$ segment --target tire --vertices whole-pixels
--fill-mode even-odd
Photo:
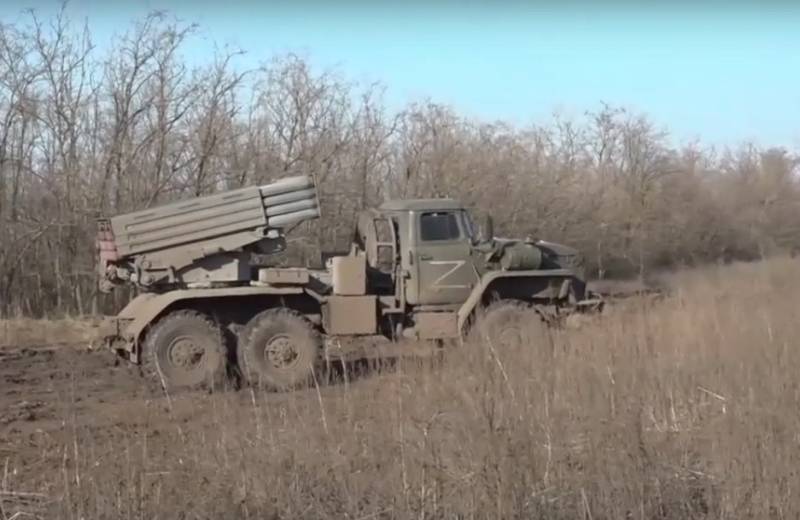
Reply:
[[[541,316],[534,310],[523,302],[515,300],[501,300],[488,306],[477,320],[470,333],[470,340],[486,345],[491,344],[497,348],[506,349],[527,344],[539,331],[544,323]]]
[[[207,316],[195,311],[185,310],[171,313],[157,322],[148,333],[144,345],[144,363],[148,372],[153,375],[166,391],[171,392],[202,388],[219,388],[225,383],[227,371],[226,348],[221,328]]]
[[[255,316],[249,323],[241,336],[237,350],[237,361],[243,378],[252,385],[271,390],[284,391],[308,386],[312,381],[318,361],[321,344],[320,338],[310,322],[297,313],[286,309],[270,309]]]

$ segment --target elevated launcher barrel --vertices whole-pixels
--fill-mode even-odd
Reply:
[[[285,245],[284,229],[321,216],[316,188],[311,176],[294,176],[265,185],[249,187],[167,204],[149,209],[99,220],[97,243],[100,256],[101,289],[107,291],[120,284],[131,283],[143,288],[156,289],[160,287],[166,289],[181,285],[246,282],[251,280],[253,268],[259,266],[259,257],[284,251]]]

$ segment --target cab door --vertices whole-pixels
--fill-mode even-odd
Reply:
[[[470,240],[459,210],[443,210],[439,211],[422,211],[415,215],[416,240],[413,255],[416,284],[416,302],[408,302],[425,305],[461,303],[467,299],[473,287],[478,281],[478,276],[471,260],[471,249]]]

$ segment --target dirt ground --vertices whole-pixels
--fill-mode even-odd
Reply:
[[[29,518],[55,518],[64,516],[62,508],[69,499],[61,488],[62,474],[74,472],[77,450],[107,450],[107,459],[120,460],[121,446],[130,446],[140,436],[151,451],[163,451],[164,460],[174,456],[174,445],[185,432],[208,432],[217,428],[212,410],[223,408],[232,414],[246,414],[251,400],[251,392],[231,390],[211,394],[207,391],[184,392],[178,395],[167,396],[156,382],[145,375],[139,367],[126,362],[108,350],[90,350],[84,342],[38,344],[27,342],[26,346],[0,346],[0,518]],[[306,403],[341,393],[341,386],[335,383],[321,387],[319,396],[313,389],[293,392],[292,399]],[[370,377],[360,378],[354,373],[353,388],[379,384],[381,376],[366,369]],[[276,405],[286,400],[287,394],[270,394],[270,402]],[[102,454],[93,453],[90,458],[103,459]]]
[[[109,432],[115,425],[136,420],[143,408],[148,407],[151,399],[158,396],[155,388],[140,376],[138,367],[120,362],[111,351],[92,351],[73,345],[0,347],[0,457],[1,461],[13,456],[24,467],[27,460],[32,463],[39,458],[48,441],[56,438],[63,429],[67,418],[76,417],[81,425],[91,426],[99,432]]]

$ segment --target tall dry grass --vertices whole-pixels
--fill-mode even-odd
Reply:
[[[0,347],[20,347],[62,344],[87,344],[93,333],[95,322],[86,318],[76,317],[65,317],[57,319],[33,319],[22,317],[0,319]]]
[[[799,319],[800,263],[777,259],[766,263],[703,269],[674,277],[674,294],[660,302],[628,301],[578,330],[555,331],[538,341],[501,352],[484,345],[467,345],[448,354],[442,362],[409,361],[339,385],[285,395],[245,391],[209,396],[185,396],[152,404],[151,414],[124,428],[67,427],[64,439],[52,444],[60,469],[29,477],[28,485],[55,499],[48,511],[62,518],[582,518],[797,518],[800,513],[800,352],[796,342]]]

